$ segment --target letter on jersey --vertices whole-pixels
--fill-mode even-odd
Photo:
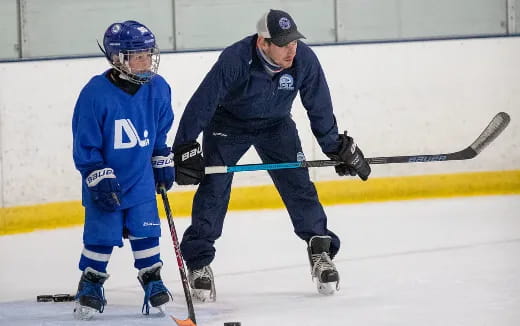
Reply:
[[[115,121],[114,149],[125,149],[132,148],[139,144],[140,147],[144,147],[149,144],[149,140],[146,136],[148,135],[146,129],[144,133],[146,138],[143,140],[140,139],[136,129],[130,119],[120,119]],[[128,140],[129,141],[124,141],[123,132]]]

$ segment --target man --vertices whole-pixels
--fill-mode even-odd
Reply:
[[[322,149],[330,158],[344,162],[335,168],[339,175],[358,175],[366,181],[371,171],[360,150],[347,134],[339,134],[332,108],[331,97],[320,63],[311,49],[298,39],[304,38],[289,14],[279,10],[270,10],[261,17],[257,25],[257,33],[225,48],[190,100],[181,119],[173,147],[176,170],[176,180],[178,184],[200,184],[193,201],[192,224],[184,234],[181,249],[188,268],[190,284],[196,299],[204,300],[215,300],[215,283],[210,265],[215,255],[214,241],[220,237],[229,200],[233,174],[214,174],[203,176],[202,169],[203,159],[196,139],[202,130],[204,162],[205,166],[224,165],[234,165],[252,145],[264,163],[274,163],[294,161],[303,156],[301,144],[295,124],[290,114],[292,104],[299,90],[302,102],[307,111],[313,133]],[[317,281],[318,292],[331,295],[339,283],[339,275],[332,260],[340,248],[340,241],[336,234],[327,229],[327,218],[306,169],[268,171],[288,210],[296,234],[307,243],[312,275]]]
[[[82,175],[82,202],[85,207],[85,220],[83,238],[84,246],[79,264],[82,274],[77,291],[74,315],[77,319],[90,319],[98,312],[102,313],[106,303],[103,286],[108,277],[106,269],[114,246],[122,246],[123,233],[128,236],[134,256],[134,266],[138,271],[138,279],[144,290],[143,313],[149,314],[149,305],[159,308],[169,301],[170,294],[161,279],[160,272],[162,266],[159,243],[161,232],[155,194],[158,187],[171,188],[174,181],[174,170],[171,152],[166,143],[166,136],[173,123],[170,87],[162,77],[156,74],[159,62],[159,53],[154,34],[144,25],[134,20],[111,24],[105,32],[102,49],[112,68],[91,79],[81,92],[74,110],[72,125],[73,137],[73,156],[76,167]]]

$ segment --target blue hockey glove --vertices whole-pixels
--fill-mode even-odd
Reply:
[[[371,172],[371,169],[362,152],[351,137],[347,136],[346,130],[343,134],[338,135],[338,139],[341,143],[337,153],[327,153],[327,156],[333,160],[341,161],[345,163],[335,166],[336,173],[340,176],[350,175],[353,176],[358,175],[363,181],[367,180]]]
[[[121,193],[119,184],[114,173],[113,169],[106,167],[91,172],[87,177],[85,181],[89,190],[93,201],[100,209],[111,212],[116,210],[120,205],[120,197]]]
[[[173,154],[168,147],[158,150],[154,150],[152,160],[152,164],[155,182],[156,191],[159,195],[160,192],[160,187],[163,186],[167,191],[171,188],[175,180],[175,172],[173,162]]]

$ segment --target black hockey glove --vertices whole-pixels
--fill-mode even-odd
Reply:
[[[347,132],[345,130],[344,134],[339,134],[338,139],[341,143],[337,153],[327,153],[327,155],[330,159],[345,162],[342,164],[335,166],[336,173],[340,176],[350,175],[353,176],[358,175],[363,181],[367,180],[371,172],[371,169],[362,152],[357,146],[352,137],[347,136]]]
[[[89,191],[93,202],[101,209],[106,211],[113,212],[120,206],[120,194],[121,196],[120,186],[112,168],[107,167],[103,167],[89,173],[85,179]]]
[[[189,143],[176,146],[173,151],[174,152],[175,180],[178,185],[196,185],[200,183],[204,176],[204,162],[200,145],[197,141],[194,141]]]

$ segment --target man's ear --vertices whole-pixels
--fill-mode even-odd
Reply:
[[[268,43],[265,39],[265,38],[259,35],[258,34],[257,43],[257,47],[259,47],[261,49],[266,49],[264,48],[268,47]]]

